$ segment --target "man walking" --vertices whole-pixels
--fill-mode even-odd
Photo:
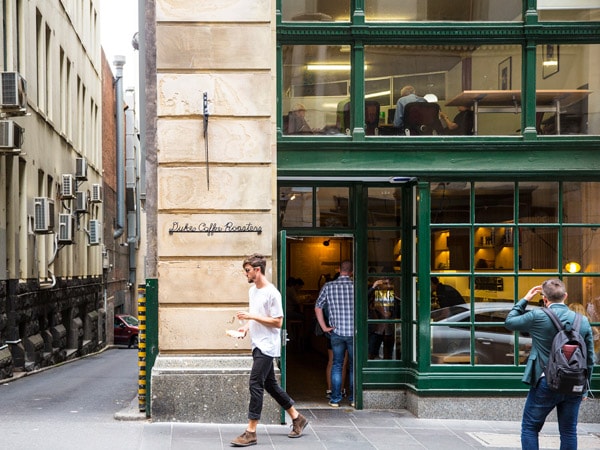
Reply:
[[[577,449],[577,426],[579,410],[582,398],[587,398],[589,392],[585,391],[583,395],[563,394],[550,390],[544,372],[548,362],[553,339],[558,331],[546,313],[538,308],[526,312],[527,303],[537,294],[541,294],[545,307],[551,308],[563,324],[567,322],[574,323],[575,315],[565,304],[567,294],[564,283],[558,279],[545,280],[541,286],[535,286],[515,305],[506,318],[505,325],[510,330],[530,333],[532,340],[532,347],[522,381],[530,385],[523,413],[521,428],[521,444],[523,450],[539,450],[539,434],[549,413],[556,407],[561,443],[561,450]],[[588,319],[582,316],[580,334],[584,338],[587,348],[588,382],[591,383],[594,352],[592,331]]]
[[[340,268],[340,276],[335,280],[325,283],[315,304],[315,315],[323,331],[330,334],[330,338],[333,354],[333,362],[331,376],[332,393],[330,397],[329,406],[338,407],[342,397],[342,376],[345,353],[348,352],[348,365],[350,373],[349,394],[350,405],[354,407],[353,374],[354,296],[354,286],[351,277],[353,270],[352,261],[342,261]],[[323,309],[328,309],[329,327],[325,321]]]
[[[297,438],[301,436],[304,429],[308,423],[307,419],[294,408],[294,402],[290,397],[279,385],[275,377],[273,359],[280,356],[280,331],[283,320],[282,300],[280,292],[268,280],[265,275],[266,259],[263,255],[253,254],[244,260],[243,266],[248,282],[254,284],[249,291],[249,311],[241,311],[236,314],[238,320],[248,321],[238,330],[244,338],[249,330],[251,338],[253,362],[249,383],[250,399],[248,417],[249,421],[246,431],[230,442],[233,446],[243,447],[257,444],[256,429],[260,419],[263,405],[264,389],[268,392],[274,399],[292,417],[292,430],[287,436],[291,438]]]

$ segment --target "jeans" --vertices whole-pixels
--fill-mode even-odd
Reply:
[[[346,351],[348,352],[349,384],[349,401],[353,402],[353,336],[344,337],[331,332],[330,337],[333,354],[333,361],[331,375],[331,380],[332,392],[330,398],[330,403],[339,403],[342,399],[342,395],[341,391],[342,385],[342,375],[344,359]]]
[[[542,377],[536,387],[531,387],[524,407],[521,430],[521,440],[522,450],[539,450],[539,444],[538,435],[542,428],[549,413],[556,407],[561,443],[560,450],[577,450],[577,426],[579,409],[583,396],[559,394],[553,391],[548,387],[546,378]]]
[[[273,357],[265,355],[256,347],[252,352],[253,362],[249,382],[250,399],[249,408],[248,419],[253,420],[260,420],[263,405],[264,391],[266,390],[281,407],[286,410],[293,406],[294,402],[284,390],[280,387],[275,376],[274,370]]]

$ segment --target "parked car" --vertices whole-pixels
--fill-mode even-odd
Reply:
[[[505,328],[503,324],[509,312],[515,305],[511,302],[475,302],[474,307],[474,319],[476,323],[473,335],[474,340],[475,364],[514,364],[515,333]],[[471,304],[465,303],[435,310],[431,314],[432,322],[436,324],[431,326],[432,340],[432,363],[469,363],[471,347]],[[519,333],[519,359],[521,363],[525,362],[531,349],[531,337],[526,333]],[[453,324],[447,326],[437,325],[445,322]],[[489,327],[483,324],[494,322]]]
[[[133,316],[124,314],[119,314],[114,316],[114,344],[119,345],[127,345],[129,348],[138,346],[139,322],[137,318]]]

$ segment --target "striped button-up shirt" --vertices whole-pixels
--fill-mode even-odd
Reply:
[[[332,331],[341,336],[353,336],[354,332],[354,289],[353,280],[348,276],[339,276],[336,280],[326,283],[321,290],[315,306],[321,309],[327,309],[329,325],[335,329]]]

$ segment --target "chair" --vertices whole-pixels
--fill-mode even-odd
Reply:
[[[376,130],[379,124],[380,108],[380,104],[376,101],[365,101],[365,135],[376,135]]]
[[[379,124],[380,104],[376,101],[365,101],[365,135],[376,135],[375,131]],[[339,102],[337,108],[337,117],[336,126],[340,131],[342,133],[346,133],[346,131],[350,126],[350,114],[351,104],[349,99],[346,99]]]
[[[443,128],[440,119],[439,119],[440,107],[437,103],[417,102],[407,104],[404,108],[404,113],[403,118],[404,124],[404,128],[406,135],[426,135],[443,134]]]

